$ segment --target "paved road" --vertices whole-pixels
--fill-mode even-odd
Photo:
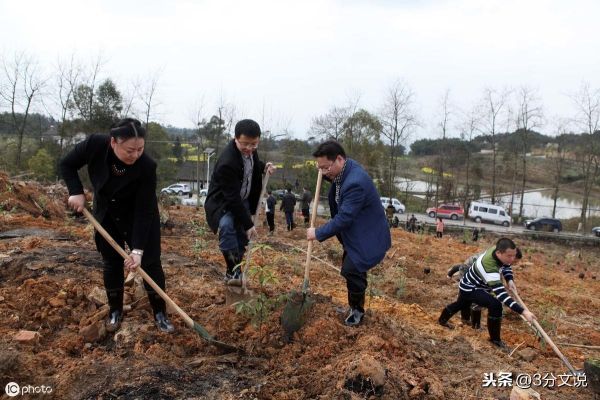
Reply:
[[[482,228],[488,231],[518,233],[522,233],[526,229],[522,226],[515,225],[508,227],[503,227],[502,225],[498,225],[487,223],[478,223],[469,219],[465,220],[462,219],[454,220],[443,218],[445,226],[458,226],[470,228],[472,229],[476,227]],[[419,222],[424,222],[430,224],[435,224],[437,219],[429,217],[428,214],[414,213],[415,216]],[[409,218],[413,213],[406,213],[404,214],[395,214],[400,219],[401,223],[406,222],[407,214]]]

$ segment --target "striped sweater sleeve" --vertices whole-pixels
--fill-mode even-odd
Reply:
[[[500,272],[497,267],[493,268],[484,266],[484,260],[485,254],[478,258],[475,267],[480,276],[490,288],[493,292],[498,300],[515,312],[520,314],[524,311],[523,307],[516,302],[508,293],[500,278]]]
[[[514,279],[512,268],[512,266],[510,265],[506,265],[501,268],[501,270],[502,274],[507,282]]]

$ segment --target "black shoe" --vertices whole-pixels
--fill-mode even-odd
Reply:
[[[364,314],[364,312],[362,312],[357,309],[351,309],[349,314],[344,321],[345,325],[350,326],[358,326],[362,321]]]
[[[472,328],[477,330],[481,329],[481,310],[482,309],[479,308],[475,309],[471,309],[471,326]]]
[[[158,328],[161,332],[168,333],[173,333],[175,329],[173,325],[163,312],[159,312],[155,314],[155,322]]]
[[[120,328],[123,317],[122,311],[120,310],[115,310],[111,312],[110,312],[105,324],[106,331],[110,333],[117,331]]]
[[[499,348],[504,351],[509,352],[510,350],[509,346],[504,342],[501,340],[493,340],[489,339],[491,343]]]

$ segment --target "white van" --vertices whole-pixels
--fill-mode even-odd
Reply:
[[[396,213],[400,213],[401,214],[405,212],[405,207],[397,198],[393,198],[391,199],[387,197],[381,197],[381,202],[384,209],[387,208],[391,200],[391,203],[394,207]]]
[[[510,216],[502,206],[481,202],[474,201],[469,205],[468,217],[476,222],[490,222],[496,224],[500,224],[506,227],[510,226],[511,220]]]

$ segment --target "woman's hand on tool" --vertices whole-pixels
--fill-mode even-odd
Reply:
[[[83,210],[85,206],[85,196],[84,194],[81,194],[77,195],[73,195],[68,198],[68,205],[72,210],[77,212],[79,213],[83,212]]]
[[[315,232],[315,228],[308,228],[307,231],[307,240],[315,240],[316,238]]]
[[[128,258],[124,260],[124,266],[131,271],[135,271],[141,264],[141,260],[142,256],[139,254],[131,253]]]
[[[523,316],[527,321],[531,323],[536,319],[537,319],[534,314],[529,311],[530,310],[525,309],[522,314]]]

